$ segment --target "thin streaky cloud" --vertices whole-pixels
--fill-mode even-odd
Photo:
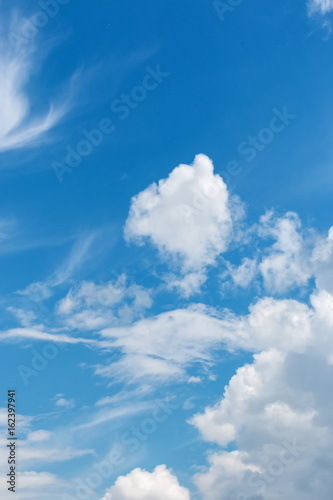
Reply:
[[[36,113],[33,109],[39,98],[26,88],[30,82],[33,74],[40,66],[43,53],[47,52],[45,47],[41,53],[35,42],[28,45],[20,44],[14,50],[9,41],[3,26],[0,32],[0,86],[2,90],[0,97],[0,108],[2,116],[0,124],[0,152],[36,145],[46,138],[46,133],[58,124],[71,108],[73,100],[73,90],[77,76],[75,72],[67,86],[66,93],[61,98],[52,96],[48,111]],[[20,33],[20,27],[25,21],[22,17],[11,21],[11,31]]]

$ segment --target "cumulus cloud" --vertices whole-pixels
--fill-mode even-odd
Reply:
[[[306,284],[311,276],[311,272],[308,267],[309,257],[307,253],[307,243],[301,231],[301,222],[297,214],[290,212],[282,217],[275,216],[274,212],[270,211],[260,218],[259,229],[259,236],[263,238],[272,238],[277,241],[267,250],[268,255],[264,256],[259,266],[263,277],[265,288],[269,291],[284,292],[296,286],[302,286]]]
[[[69,99],[63,99],[50,104],[48,110],[43,112],[37,109],[38,99],[27,87],[40,62],[37,58],[42,53],[35,50],[34,44],[17,44],[15,48],[11,45],[3,24],[0,28],[0,86],[1,90],[0,101],[1,116],[0,131],[0,152],[23,147],[35,143],[43,137],[45,133],[52,129],[67,112],[69,108]],[[20,33],[27,20],[20,18],[14,18],[10,26],[9,33]]]
[[[246,287],[259,278],[265,291],[280,295],[316,282],[316,287],[304,302],[268,296],[252,302],[246,314],[235,314],[229,310],[193,304],[144,318],[144,312],[152,306],[151,292],[120,277],[117,282],[97,283],[85,281],[73,286],[56,307],[56,317],[66,328],[67,333],[31,326],[35,318],[18,309],[12,309],[24,327],[1,332],[0,340],[31,339],[85,345],[112,351],[112,360],[95,367],[95,374],[128,384],[135,383],[151,389],[163,383],[177,382],[200,383],[218,360],[216,354],[221,348],[233,352],[240,350],[253,354],[253,361],[238,369],[216,404],[193,416],[189,422],[197,428],[204,440],[214,444],[214,453],[208,454],[208,466],[195,475],[195,482],[203,499],[230,498],[237,500],[288,498],[307,500],[317,497],[326,500],[331,499],[333,456],[333,408],[329,396],[333,388],[333,227],[325,237],[304,229],[297,214],[290,212],[280,216],[269,210],[249,231],[254,240],[254,255],[245,256],[238,267],[227,262],[229,275],[237,286]],[[163,258],[178,263],[180,274],[169,273],[169,288],[181,289],[188,297],[205,282],[207,266],[216,264],[218,256],[231,248],[231,242],[236,242],[235,225],[242,215],[242,206],[230,197],[222,180],[214,174],[211,160],[199,154],[192,166],[182,165],[176,168],[168,178],[148,188],[133,199],[125,230],[127,241],[153,242]],[[176,499],[189,500],[189,491],[180,486],[176,477],[164,466],[159,466],[152,473],[139,469],[119,478],[106,493],[103,500],[151,499],[158,500]],[[30,434],[21,447],[23,460],[29,463],[44,459],[55,463],[60,452],[47,430]],[[138,411],[138,404],[98,414],[94,421],[80,427],[96,426],[112,418]],[[64,448],[62,458],[69,459],[89,454],[90,450]],[[95,339],[71,336],[77,328],[100,334]],[[73,405],[61,395],[57,396],[57,406],[63,408]],[[216,197],[208,198],[210,183],[218,188]],[[196,377],[189,373],[194,365],[203,369]],[[98,405],[114,404],[113,398],[103,398]],[[191,400],[184,406],[191,409]]]
[[[127,475],[118,477],[115,483],[105,495],[102,500],[190,500],[190,495],[188,490],[180,485],[177,478],[169,471],[165,465],[160,465],[151,473],[139,468],[135,469]]]
[[[201,154],[196,156],[193,165],[180,165],[171,172],[168,178],[153,184],[139,194],[132,198],[130,210],[124,231],[126,241],[134,241],[140,244],[149,241],[157,248],[163,258],[171,258],[175,262],[179,262],[183,270],[187,273],[201,270],[207,266],[215,264],[217,257],[228,249],[229,245],[233,238],[234,226],[236,221],[243,216],[243,209],[240,203],[229,195],[227,187],[220,176],[214,173],[214,168],[212,162],[207,156]]]
[[[331,290],[333,262],[333,227],[329,231],[328,236],[321,236],[312,228],[307,229],[303,227],[299,216],[293,212],[288,212],[282,216],[271,210],[260,217],[259,222],[250,228],[251,237],[247,249],[249,256],[244,257],[239,266],[225,260],[227,270],[221,274],[224,286],[232,286],[246,288],[254,283],[270,294],[277,294],[281,295],[296,289],[304,289],[308,286],[311,279],[315,278],[319,287]]]
[[[244,220],[244,209],[241,201],[229,194],[226,186],[220,176],[214,173],[212,161],[206,155],[198,154],[192,165],[180,165],[171,172],[168,178],[153,184],[132,198],[130,210],[124,229],[124,237],[128,242],[133,241],[140,245],[149,242],[158,249],[160,256],[172,266],[172,272],[163,276],[170,290],[176,289],[187,298],[199,291],[207,279],[207,267],[217,265],[217,258],[223,254],[224,271],[220,274],[224,287],[231,285],[246,288],[256,281],[269,293],[282,294],[297,288],[304,288],[315,275],[320,260],[329,259],[332,252],[332,234],[326,243],[313,230],[304,228],[298,215],[292,211],[280,216],[271,209],[259,218],[259,223],[252,225],[246,224]],[[224,255],[231,252],[246,243],[248,254],[238,266]]]
[[[239,266],[231,264],[230,262],[226,261],[226,266],[227,270],[222,273],[221,276],[224,286],[229,285],[228,278],[230,278],[233,286],[243,288],[247,288],[255,279],[258,273],[258,265],[256,259],[245,257]]]
[[[222,399],[214,406],[207,407],[203,413],[195,415],[190,421],[200,432],[204,440],[220,445],[222,449],[210,455],[208,468],[194,477],[204,500],[213,500],[218,496],[240,500],[283,497],[298,500],[309,500],[316,496],[326,500],[330,499],[333,483],[329,471],[333,465],[333,429],[332,425],[333,407],[327,395],[332,392],[333,368],[333,296],[326,291],[318,290],[312,294],[310,306],[294,301],[277,301],[271,298],[265,298],[253,307],[247,321],[252,330],[252,339],[261,352],[254,355],[254,362],[239,368],[226,387]],[[237,450],[226,451],[230,445]]]
[[[308,500],[317,495],[324,500],[331,498],[332,480],[328,474],[333,464],[332,443],[332,410],[331,405],[324,396],[325,391],[332,390],[332,368],[324,364],[320,367],[320,361],[310,356],[281,355],[278,351],[268,351],[256,356],[254,364],[242,367],[232,379],[226,389],[223,400],[215,407],[206,409],[205,413],[194,417],[191,422],[197,426],[205,439],[219,444],[225,449],[230,442],[237,446],[237,451],[222,451],[211,454],[207,470],[196,475],[195,481],[205,500],[214,500],[218,495],[243,500],[257,497],[271,499],[278,497]],[[303,380],[308,369],[317,370],[315,381]],[[318,380],[325,386],[318,391]]]

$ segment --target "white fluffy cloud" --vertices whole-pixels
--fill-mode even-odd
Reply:
[[[315,278],[320,288],[332,291],[333,273],[333,227],[329,232],[327,237],[321,236],[312,229],[304,229],[298,215],[292,211],[281,216],[270,210],[260,217],[258,224],[253,226],[250,231],[255,238],[248,245],[249,256],[244,258],[239,266],[226,262],[227,270],[221,276],[226,286],[231,283],[227,281],[229,277],[233,286],[245,288],[254,282],[258,285],[262,283],[262,289],[272,294],[283,294],[292,290],[308,286],[310,279]],[[259,242],[261,247],[257,248]]]
[[[234,221],[243,215],[243,209],[237,201],[229,196],[226,186],[221,177],[214,173],[214,168],[212,162],[207,156],[201,154],[195,157],[193,165],[180,165],[173,170],[167,179],[160,180],[158,184],[153,184],[132,199],[130,211],[125,227],[124,234],[127,241],[135,241],[141,243],[148,240],[158,249],[161,255],[179,259],[185,271],[199,270],[208,265],[214,264],[217,256],[226,251],[232,238]]]
[[[237,447],[237,451],[224,451],[213,453],[209,459],[209,469],[195,476],[195,480],[204,500],[213,500],[219,495],[223,498],[234,498],[238,500],[257,498],[273,499],[278,497],[308,500],[317,497],[326,500],[330,500],[333,483],[329,472],[333,464],[332,406],[325,396],[332,390],[332,368],[311,356],[282,355],[278,351],[271,350],[256,356],[254,364],[243,366],[231,380],[225,392],[223,400],[215,408],[207,408],[204,414],[195,416],[191,422],[199,428],[205,440],[219,443],[224,448],[232,441]],[[312,382],[307,376],[308,370],[317,370]],[[318,382],[323,385],[319,390]]]
[[[272,211],[270,211],[260,218],[259,231],[259,236],[266,238],[273,238],[275,242],[268,250],[268,255],[264,256],[259,266],[263,277],[265,288],[269,291],[284,292],[296,286],[301,286],[306,284],[311,276],[311,272],[307,265],[309,258],[307,254],[306,243],[301,231],[301,223],[297,214],[289,212],[284,217],[276,217]]]
[[[102,500],[190,500],[190,495],[188,490],[180,485],[176,477],[169,471],[165,465],[161,465],[156,467],[152,473],[146,471],[139,468],[135,469],[127,475],[119,477],[115,483],[105,495]]]
[[[332,233],[327,242],[320,238],[314,231],[303,229],[299,216],[291,211],[281,216],[270,210],[260,217],[258,224],[252,225],[239,224],[245,213],[242,204],[236,197],[230,197],[226,186],[220,176],[214,173],[214,168],[210,159],[201,153],[195,159],[193,165],[180,165],[171,172],[168,178],[153,184],[132,199],[129,215],[125,225],[124,234],[126,240],[142,244],[149,241],[156,247],[162,257],[173,264],[173,271],[178,270],[179,274],[172,273],[163,276],[169,289],[178,289],[184,297],[188,297],[199,291],[207,278],[207,266],[216,265],[218,256],[232,250],[241,243],[246,243],[249,252],[239,265],[233,264],[224,257],[226,269],[221,275],[225,286],[230,278],[234,286],[246,288],[256,280],[270,293],[282,294],[291,290],[304,287],[315,274],[321,260],[333,259]]]
[[[333,409],[329,396],[333,388],[333,296],[325,291],[316,291],[311,298],[311,307],[296,301],[276,301],[267,297],[251,308],[251,315],[246,319],[252,330],[252,341],[262,351],[255,355],[253,364],[248,364],[239,369],[226,387],[222,399],[215,406],[206,408],[204,413],[196,415],[189,421],[196,426],[205,440],[219,444],[224,450],[210,454],[208,468],[194,477],[204,500],[213,500],[219,496],[238,500],[259,499],[292,498],[296,500],[309,500],[315,497],[330,500],[333,483],[330,471],[333,465],[332,445],[333,441]],[[232,444],[236,451],[225,451]]]

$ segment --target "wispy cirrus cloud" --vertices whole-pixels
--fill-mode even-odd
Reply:
[[[53,95],[47,110],[39,108],[40,96],[27,87],[47,51],[45,47],[41,50],[37,50],[36,42],[27,45],[19,44],[14,50],[8,39],[4,25],[0,25],[0,109],[2,117],[0,124],[0,152],[7,151],[36,144],[45,138],[46,134],[64,117],[71,107],[72,91],[67,89],[66,95],[55,97]],[[10,22],[12,31],[20,33],[20,26],[27,20],[16,15]],[[74,83],[75,75],[69,84],[69,88]]]
[[[333,0],[309,0],[308,3],[308,11],[309,15],[311,15],[315,13],[319,13],[324,15],[333,10]]]

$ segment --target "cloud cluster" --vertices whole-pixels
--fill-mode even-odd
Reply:
[[[271,209],[259,218],[259,222],[251,228],[254,249],[248,244],[248,254],[239,265],[232,264],[226,260],[227,271],[223,272],[221,276],[225,283],[238,287],[245,288],[254,283],[261,286],[262,291],[272,294],[282,295],[297,289],[304,289],[308,286],[311,279],[316,279],[321,289],[331,290],[333,262],[333,227],[329,231],[327,237],[318,234],[312,229],[304,229],[298,215],[292,211],[282,215],[278,215]]]
[[[153,184],[133,198],[124,231],[125,240],[141,244],[149,242],[158,249],[159,255],[171,267],[171,272],[163,277],[166,281],[169,289],[175,289],[187,298],[198,292],[207,279],[207,266],[221,266],[222,260],[217,259],[223,255],[224,270],[220,274],[224,285],[233,283],[236,287],[246,288],[256,281],[261,289],[269,293],[280,295],[298,288],[304,288],[315,275],[319,266],[325,266],[321,261],[327,260],[332,253],[332,233],[326,241],[312,230],[304,229],[298,215],[292,211],[281,215],[269,210],[261,216],[256,224],[246,223],[244,207],[241,201],[229,194],[226,186],[220,176],[214,173],[213,164],[207,156],[201,154],[195,157],[193,165],[180,165],[173,170],[167,179],[160,180],[158,184]],[[247,254],[239,265],[232,261],[232,251],[246,244]]]
[[[193,165],[180,165],[171,172],[167,179],[160,180],[158,184],[153,184],[132,199],[129,215],[124,230],[124,236],[127,241],[134,241],[140,244],[149,241],[156,247],[163,258],[171,259],[175,263],[179,263],[184,273],[202,271],[206,266],[215,264],[217,257],[228,249],[229,244],[232,240],[236,222],[243,216],[243,208],[236,198],[232,198],[228,193],[227,187],[220,176],[214,173],[214,168],[212,162],[207,156],[201,154],[196,156]]]
[[[280,293],[285,292],[291,288],[304,286],[308,281],[311,275],[311,271],[308,267],[309,257],[307,253],[306,241],[301,229],[301,222],[297,214],[290,212],[281,217],[277,217],[272,210],[260,218],[258,233],[259,237],[264,238],[270,238],[276,241],[266,251],[259,265],[259,269],[263,278],[265,288],[270,292],[276,292]]]
[[[210,454],[208,470],[195,475],[195,482],[205,500],[214,500],[218,495],[243,500],[257,498],[273,499],[280,496],[297,500],[309,500],[315,496],[328,500],[331,496],[333,483],[328,471],[333,467],[332,445],[333,441],[333,407],[328,396],[333,388],[333,296],[326,291],[318,290],[311,296],[311,308],[296,301],[276,301],[266,298],[259,304],[261,309],[256,313],[257,303],[248,322],[253,326],[253,341],[261,350],[254,357],[254,362],[239,368],[226,387],[222,399],[215,406],[207,407],[203,413],[195,415],[189,422],[200,430],[203,439],[221,445],[222,451]],[[237,451],[226,451],[230,444]]]
[[[216,450],[208,455],[208,466],[195,475],[194,480],[203,499],[230,498],[237,500],[288,498],[307,500],[317,497],[326,500],[331,499],[333,456],[333,407],[330,396],[333,386],[333,227],[325,237],[304,229],[297,214],[290,212],[280,215],[268,210],[252,227],[245,228],[239,224],[244,214],[241,202],[231,198],[221,178],[214,174],[212,161],[200,154],[192,165],[181,165],[172,171],[169,177],[133,197],[124,235],[128,241],[151,242],[171,267],[169,288],[181,289],[187,297],[204,283],[208,266],[219,266],[219,257],[246,239],[248,252],[239,265],[225,260],[229,278],[235,285],[245,288],[258,279],[262,291],[269,294],[251,302],[246,313],[238,314],[220,307],[192,304],[144,316],[152,304],[151,291],[135,284],[128,284],[122,275],[117,282],[99,283],[84,281],[72,286],[67,295],[56,304],[54,318],[59,322],[48,331],[41,325],[33,326],[37,316],[18,308],[9,309],[21,321],[22,327],[1,332],[0,341],[19,339],[77,344],[112,351],[112,360],[94,367],[97,375],[129,385],[128,391],[134,393],[138,386],[150,388],[143,395],[162,384],[187,382],[200,383],[211,366],[218,361],[217,352],[223,349],[233,353],[240,350],[253,356],[253,361],[238,369],[216,404],[193,416],[188,422],[197,428],[204,440],[214,444]],[[126,476],[120,476],[102,500],[162,499],[190,500],[189,492],[163,464],[151,472],[136,468]],[[59,454],[59,449],[48,430],[29,433],[21,445],[22,461],[31,464],[43,459],[53,463]],[[65,282],[83,258],[79,255],[49,282],[55,284]],[[100,403],[101,409],[92,423],[96,426],[114,417],[114,409],[105,412],[103,408],[114,401],[105,397]],[[92,451],[62,447],[62,459],[70,459],[88,454]],[[307,287],[309,292],[303,301],[282,297],[296,289]],[[75,403],[58,394],[56,406],[71,408]],[[117,409],[116,413],[138,411],[134,407]],[[200,373],[196,377],[188,371],[195,366]],[[87,337],[76,336],[77,330],[85,330]],[[44,477],[40,480],[53,481],[52,477]]]

